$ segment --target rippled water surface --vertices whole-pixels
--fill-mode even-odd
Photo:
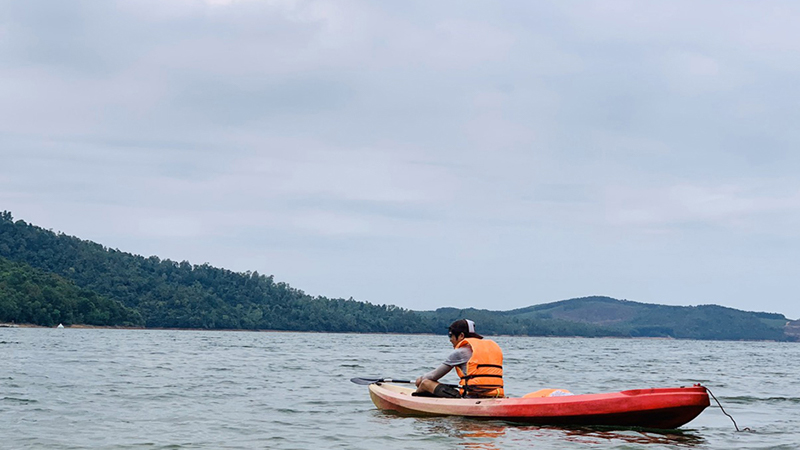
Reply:
[[[267,448],[274,449],[435,449],[690,448],[707,449],[762,448],[800,449],[800,369],[800,344],[785,343],[497,337],[506,354],[506,395],[517,396],[545,387],[562,387],[577,393],[608,392],[636,388],[681,386],[699,382],[709,387],[740,426],[754,431],[736,432],[733,423],[715,406],[678,431],[661,433],[631,430],[563,429],[454,418],[413,418],[378,412],[370,401],[366,387],[349,383],[351,376],[411,378],[430,370],[451,350],[445,336],[414,336],[296,333],[14,328],[0,330],[0,448],[101,449]]]

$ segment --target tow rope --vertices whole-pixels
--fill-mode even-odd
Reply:
[[[716,397],[711,391],[711,390],[706,387],[707,391],[716,402],[723,413],[731,419],[737,432],[748,431],[748,432],[752,432],[753,430],[747,427],[744,428],[740,430],[736,423],[736,422],[732,416],[726,412],[719,401]]]

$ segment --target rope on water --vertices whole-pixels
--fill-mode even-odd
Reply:
[[[747,427],[746,427],[740,430],[735,421],[733,417],[725,411],[721,404],[714,394],[711,391],[711,390],[706,387],[707,391],[716,402],[723,413],[731,419],[737,432],[746,431],[754,431]]]

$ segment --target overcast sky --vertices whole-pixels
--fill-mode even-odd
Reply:
[[[444,306],[510,309],[592,294],[670,305],[715,304],[800,317],[800,3],[794,1],[401,1],[239,1],[205,0],[68,1],[0,0],[0,210],[10,210],[16,218],[132,253],[265,274],[312,294],[429,310]]]

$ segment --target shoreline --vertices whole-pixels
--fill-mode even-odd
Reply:
[[[343,332],[321,331],[281,330],[226,329],[186,328],[156,327],[97,326],[95,325],[76,324],[65,326],[61,329],[70,329],[89,330],[93,329],[112,330],[192,331],[197,332],[245,332],[268,333],[295,333],[318,334],[348,334],[371,335],[416,336],[445,336],[431,333],[387,333],[349,331]],[[664,337],[630,336],[568,336],[546,335],[537,336],[521,335],[483,335],[492,338],[500,337],[523,338],[554,338],[577,339],[608,339],[631,340],[702,341],[735,342],[776,342],[799,343],[796,341],[757,340],[739,339],[734,340],[708,339],[675,338],[670,336]],[[20,324],[0,323],[0,329],[7,328],[42,329],[58,329],[58,326],[51,327],[32,324]]]

